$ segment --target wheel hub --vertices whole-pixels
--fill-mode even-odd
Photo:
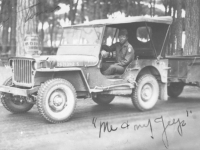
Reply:
[[[12,97],[11,98],[13,103],[17,105],[21,105],[25,102],[25,98],[24,98],[20,96],[14,96]],[[11,96],[11,95],[10,94],[10,96]]]
[[[53,100],[53,104],[56,106],[60,106],[63,102],[63,101],[62,97],[61,97],[57,95]]]
[[[141,97],[143,101],[147,101],[152,97],[153,91],[152,87],[148,84],[147,84],[143,86],[141,93]]]
[[[64,92],[60,90],[57,90],[53,92],[50,97],[49,105],[52,110],[58,112],[58,111],[62,111],[65,107],[67,103],[66,97]]]

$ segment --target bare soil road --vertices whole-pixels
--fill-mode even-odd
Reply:
[[[159,101],[153,110],[146,112],[140,112],[135,109],[129,97],[116,97],[114,101],[108,106],[101,106],[97,105],[90,99],[83,100],[83,99],[78,100],[76,111],[70,121],[62,124],[51,124],[45,121],[39,114],[35,106],[30,112],[23,114],[12,114],[3,108],[1,104],[0,109],[0,150],[85,150],[149,150],[163,150],[167,149],[172,150],[200,150],[200,90],[197,88],[190,88],[186,87],[184,91],[179,98],[173,99],[171,98],[167,101]]]

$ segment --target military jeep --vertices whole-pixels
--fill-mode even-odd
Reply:
[[[143,17],[132,17],[123,19],[99,20],[92,21],[86,24],[75,25],[63,28],[63,36],[59,47],[55,55],[32,56],[14,57],[8,60],[13,73],[11,77],[5,81],[4,85],[0,86],[1,96],[1,101],[4,107],[9,111],[13,113],[21,113],[29,111],[36,103],[39,112],[46,120],[52,123],[58,123],[67,121],[72,116],[76,106],[77,98],[87,98],[91,97],[94,102],[100,105],[107,105],[113,100],[115,96],[130,96],[135,108],[141,111],[146,111],[152,109],[158,100],[167,100],[167,92],[168,60],[162,57],[165,53],[167,35],[172,21],[172,17],[159,17],[155,18]],[[135,52],[134,60],[127,66],[123,74],[105,75],[101,72],[101,67],[103,63],[115,63],[114,57],[106,58],[102,58],[101,53],[103,43],[109,45],[118,41],[118,33],[121,28],[127,29],[128,33],[128,42],[132,45]]]

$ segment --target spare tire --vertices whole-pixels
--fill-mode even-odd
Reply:
[[[92,98],[94,102],[100,105],[106,105],[112,102],[115,97],[114,95],[104,94],[96,94],[98,95],[93,95]]]
[[[178,82],[177,83],[173,82],[174,83],[170,83],[170,85],[168,87],[168,96],[175,98],[179,96],[182,92],[184,88],[185,84],[184,86],[184,83]]]

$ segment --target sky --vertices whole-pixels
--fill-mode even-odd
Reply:
[[[60,10],[55,12],[56,15],[60,15],[66,13],[70,12],[69,11],[69,6],[63,3],[60,3],[59,5],[61,9]],[[120,11],[116,12],[111,15],[108,15],[108,19],[111,18],[121,18],[125,17],[125,14],[120,12]],[[62,18],[60,21],[60,23],[62,27],[70,25],[70,21],[68,20],[64,21]],[[156,8],[161,9],[163,11],[165,11],[165,9],[163,5],[159,4],[160,5],[156,4]],[[78,6],[77,9],[81,9],[82,0],[79,0]],[[141,2],[142,4],[147,5],[148,5],[149,8],[150,6],[150,4],[149,3]],[[87,16],[85,16],[86,20],[85,22],[88,22],[89,20]],[[45,28],[48,28],[46,23]]]

